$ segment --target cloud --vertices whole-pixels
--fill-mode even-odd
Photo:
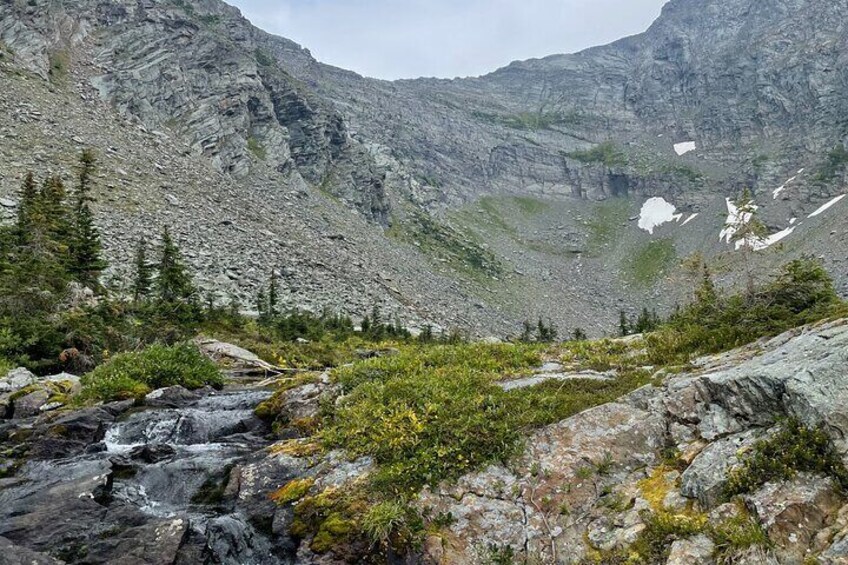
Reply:
[[[447,78],[485,74],[516,60],[572,52],[643,31],[657,16],[665,0],[231,0],[253,23],[269,32],[289,38],[310,49],[319,60],[369,76],[390,79],[435,76]]]

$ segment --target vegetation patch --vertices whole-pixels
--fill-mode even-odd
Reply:
[[[311,478],[305,478],[303,479],[296,479],[291,481],[270,495],[271,500],[280,505],[290,504],[303,498],[313,486],[315,481]]]
[[[726,497],[754,492],[766,483],[789,480],[801,472],[812,473],[832,477],[843,491],[848,490],[848,472],[824,427],[809,428],[793,418],[781,423],[780,429],[773,435],[756,443],[747,455],[742,466],[730,472],[725,490]]]
[[[187,345],[180,345],[169,347],[161,345],[153,345],[143,351],[118,354],[108,362],[83,377],[83,390],[81,397],[87,400],[119,400],[142,397],[152,390],[160,388],[179,385],[189,389],[196,389],[209,385],[219,387],[223,385],[223,377],[215,364],[200,353],[195,346]]]
[[[595,205],[592,217],[588,224],[589,232],[588,248],[591,253],[598,254],[606,248],[619,242],[626,226],[630,211],[630,202],[625,199],[612,199]]]
[[[627,265],[627,271],[634,282],[644,287],[649,287],[655,284],[661,276],[674,262],[677,256],[676,250],[673,240],[669,238],[653,240],[639,247],[632,256]]]
[[[771,283],[744,293],[727,296],[719,294],[707,270],[696,292],[696,300],[691,304],[676,311],[658,330],[646,336],[649,361],[659,365],[685,364],[694,355],[707,354],[730,350],[765,337],[772,337],[793,328],[826,319],[846,315],[846,306],[836,292],[832,280],[820,263],[809,258],[788,263]]]
[[[548,130],[557,127],[575,127],[587,122],[588,116],[579,112],[522,112],[509,115],[476,111],[472,115],[480,121],[522,131],[535,131]]]
[[[536,216],[545,213],[550,209],[550,205],[546,202],[532,197],[513,197],[513,201],[523,213],[529,216]]]
[[[485,249],[471,237],[463,234],[451,227],[440,223],[428,215],[421,213],[415,213],[404,224],[403,228],[394,227],[387,233],[392,237],[415,244],[428,254],[453,266],[456,270],[473,275],[482,275],[492,277],[501,275],[503,271],[502,265],[492,253]]]
[[[832,181],[845,170],[846,165],[848,165],[848,151],[843,144],[839,144],[830,151],[825,160],[819,167],[814,177],[817,182],[826,183]]]
[[[256,137],[250,136],[247,141],[247,146],[249,151],[256,157],[261,160],[265,160],[267,156],[267,150]]]
[[[626,166],[629,161],[627,155],[621,150],[611,141],[607,141],[597,145],[589,149],[571,152],[566,154],[566,156],[583,163],[598,163],[610,168]]]

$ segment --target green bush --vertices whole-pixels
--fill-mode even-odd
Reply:
[[[691,356],[729,350],[755,341],[764,337],[772,337],[796,327],[845,314],[845,306],[836,293],[831,278],[819,262],[807,258],[788,263],[774,281],[758,289],[752,294],[745,293],[725,297],[718,294],[710,278],[705,278],[694,303],[675,312],[659,330],[645,338],[651,363],[666,365],[688,361]]]
[[[848,490],[848,471],[845,467],[829,436],[823,427],[813,428],[808,427],[791,418],[782,424],[778,432],[768,438],[756,443],[741,467],[730,472],[725,490],[726,497],[753,492],[768,482],[789,480],[801,471],[833,477],[843,491]]]
[[[179,345],[170,347],[154,345],[140,352],[124,353],[117,355],[108,362],[83,377],[82,381],[84,389],[80,396],[84,400],[118,400],[141,397],[155,389],[178,385],[190,389],[196,389],[208,385],[219,387],[223,385],[223,377],[215,364],[204,356],[192,345]]]

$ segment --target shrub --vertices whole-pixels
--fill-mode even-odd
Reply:
[[[179,385],[189,389],[196,389],[208,385],[219,387],[223,385],[223,379],[216,365],[205,357],[192,345],[181,345],[169,347],[158,345],[154,345],[140,352],[122,353],[82,378],[84,389],[81,396],[83,400],[117,400],[142,397],[153,389]]]
[[[611,141],[607,141],[586,150],[578,151],[567,154],[567,156],[583,163],[600,163],[610,168],[626,166],[628,163],[627,155],[623,152]]]
[[[848,490],[848,471],[845,467],[829,436],[823,427],[813,428],[808,427],[791,418],[783,423],[777,433],[756,443],[741,467],[730,471],[725,491],[727,497],[753,492],[768,482],[788,480],[800,472],[816,473],[834,478],[843,491]]]
[[[646,338],[650,360],[654,363],[665,365],[687,361],[693,355],[721,352],[744,345],[765,337],[772,337],[790,329],[844,313],[845,305],[838,297],[831,278],[818,261],[802,258],[785,265],[774,281],[752,292],[725,297],[718,294],[709,278],[704,279],[695,302],[675,312],[659,330]]]

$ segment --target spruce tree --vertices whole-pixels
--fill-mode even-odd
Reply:
[[[138,302],[149,297],[153,283],[153,267],[149,262],[147,256],[147,244],[146,240],[143,236],[139,242],[136,251],[134,262],[135,272],[132,287],[134,301]]]
[[[195,302],[196,290],[183,262],[178,247],[174,242],[167,227],[162,233],[162,254],[158,269],[158,276],[156,283],[157,299],[164,304],[189,303]]]
[[[86,150],[81,154],[76,190],[74,196],[73,217],[72,226],[70,270],[77,281],[96,290],[99,286],[98,282],[101,271],[105,268],[105,264],[101,257],[102,248],[99,232],[94,223],[94,219],[90,204],[94,200],[91,196],[92,178],[95,167],[95,160],[94,153],[90,150]]]
[[[38,198],[38,191],[33,173],[29,172],[26,176],[19,193],[19,203],[17,209],[15,228],[15,234],[18,245],[24,245],[31,235],[30,230]]]
[[[272,270],[269,284],[268,303],[268,316],[272,319],[276,317],[278,313],[278,280],[276,271]]]
[[[626,312],[622,310],[620,312],[619,329],[619,333],[620,337],[625,337],[630,335],[630,326],[628,321]]]

